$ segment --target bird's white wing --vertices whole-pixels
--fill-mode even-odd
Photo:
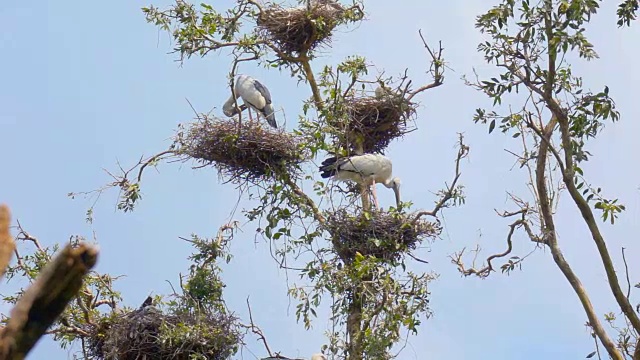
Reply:
[[[375,174],[380,162],[377,156],[373,154],[366,154],[362,155],[354,156],[341,160],[338,166],[338,170],[341,171],[355,172],[365,176],[371,175]]]
[[[373,176],[376,182],[384,182],[392,176],[392,164],[390,159],[382,155],[376,154],[363,154],[365,155],[353,156],[345,160],[338,165],[339,173],[345,174],[340,178],[351,179],[355,181],[360,181],[364,178]],[[355,176],[360,180],[356,180]]]

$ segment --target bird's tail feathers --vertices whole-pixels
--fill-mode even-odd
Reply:
[[[329,166],[335,164],[337,161],[337,157],[333,156],[326,159],[321,163],[324,166]]]
[[[330,157],[324,160],[319,168],[321,172],[321,177],[324,178],[328,178],[335,175],[337,173],[337,169],[336,165],[338,158],[334,156],[335,157]]]

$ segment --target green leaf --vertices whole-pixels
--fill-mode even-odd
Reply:
[[[489,133],[490,135],[495,128],[496,124],[496,123],[495,119],[493,119],[490,124],[489,129]]]

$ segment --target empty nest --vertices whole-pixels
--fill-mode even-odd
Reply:
[[[240,128],[236,119],[225,120],[203,116],[197,121],[180,130],[175,140],[175,147],[178,154],[198,161],[204,166],[213,164],[222,176],[233,182],[249,181],[254,182],[271,178],[280,172],[296,173],[298,165],[306,159],[301,148],[299,139],[281,130],[277,131],[266,129],[259,125],[248,124],[246,120],[241,122]]]
[[[281,51],[288,53],[302,53],[313,49],[319,45],[329,43],[332,31],[341,22],[345,10],[338,2],[330,0],[312,0],[309,8],[305,5],[294,7],[285,8],[275,4],[263,10],[258,17],[257,24],[262,36],[274,42]]]
[[[166,314],[154,307],[150,306],[120,315],[115,315],[106,318],[96,325],[92,325],[88,332],[91,336],[87,338],[88,354],[92,359],[107,360],[167,359],[178,360],[188,360],[196,358],[203,358],[215,360],[227,359],[236,353],[242,338],[233,316],[220,313],[215,315],[197,316],[192,314],[174,315]]]
[[[398,260],[402,254],[416,248],[425,238],[439,236],[441,229],[439,224],[420,219],[414,222],[415,214],[402,214],[377,211],[359,215],[352,215],[342,208],[326,217],[325,229],[331,234],[334,248],[341,258],[345,260],[352,260],[358,252],[363,255],[370,255],[387,260]]]
[[[402,136],[413,130],[408,125],[416,111],[416,105],[400,96],[389,95],[380,97],[369,96],[351,99],[346,101],[346,116],[329,124],[338,129],[340,133],[344,135],[344,139],[353,147],[360,144],[364,153],[373,153],[382,152],[390,143],[394,139]]]

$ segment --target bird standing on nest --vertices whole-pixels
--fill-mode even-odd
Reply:
[[[367,187],[373,186],[372,192],[376,208],[380,209],[376,192],[376,183],[381,183],[385,186],[394,190],[398,210],[401,204],[400,195],[400,188],[401,182],[398,177],[392,177],[392,163],[390,159],[382,155],[376,154],[365,154],[363,155],[357,155],[344,158],[331,157],[324,160],[319,168],[320,169],[322,178],[328,178],[332,176],[337,180],[346,181],[350,180]]]
[[[270,93],[268,89],[261,83],[253,77],[246,75],[238,75],[234,86],[234,90],[236,98],[242,98],[244,104],[240,106],[240,112],[248,107],[250,121],[252,122],[251,109],[262,115],[273,128],[277,128],[274,110]],[[233,93],[223,106],[223,112],[226,116],[230,117],[238,113],[235,104]]]

